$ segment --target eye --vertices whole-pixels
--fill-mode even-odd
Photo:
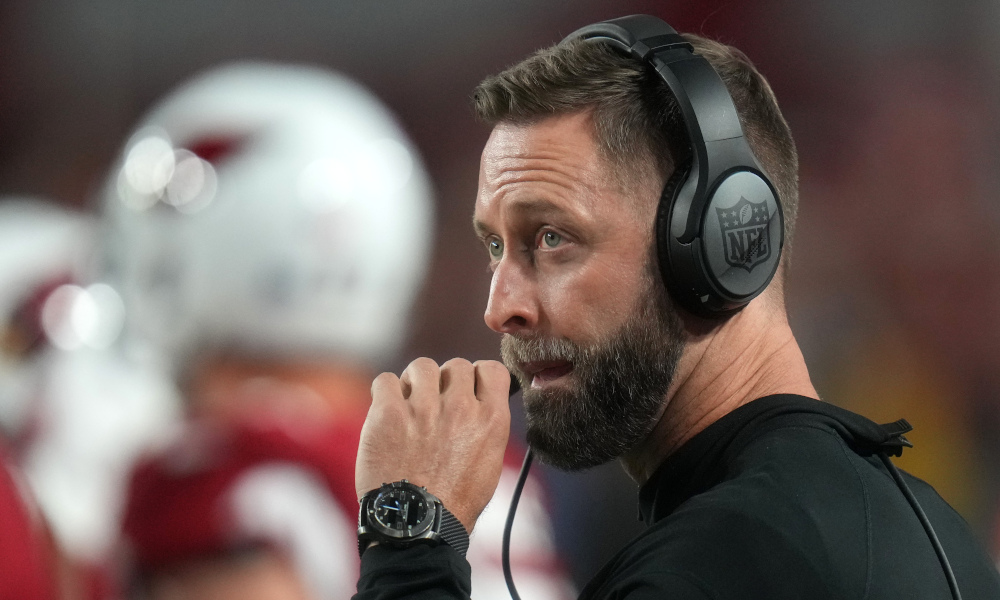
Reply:
[[[553,248],[559,245],[562,239],[561,235],[555,232],[551,231],[546,231],[542,236],[542,241],[545,246],[549,248]]]
[[[504,247],[502,241],[496,238],[493,238],[487,241],[487,248],[491,258],[499,260],[502,256]]]

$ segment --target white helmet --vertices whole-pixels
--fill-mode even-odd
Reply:
[[[182,362],[195,351],[220,345],[263,356],[340,358],[379,367],[399,352],[405,337],[408,314],[426,270],[432,234],[431,186],[417,152],[383,104],[352,80],[314,67],[245,63],[214,69],[186,84],[153,109],[129,141],[106,186],[104,210],[109,228],[104,269],[110,284],[120,288],[125,301],[127,330],[163,349]]]

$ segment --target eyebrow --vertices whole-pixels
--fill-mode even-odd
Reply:
[[[573,216],[572,211],[568,211],[565,207],[558,205],[550,200],[543,198],[534,197],[530,198],[513,200],[509,205],[509,210],[517,217],[521,217],[543,215],[557,213]],[[472,220],[473,228],[480,240],[484,240],[489,235],[493,233],[492,229],[485,223],[479,219],[474,215]]]
[[[477,237],[481,241],[485,241],[485,238],[493,232],[481,221],[477,217],[473,216],[472,222],[473,228]]]

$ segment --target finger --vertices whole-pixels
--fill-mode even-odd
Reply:
[[[440,368],[434,360],[424,357],[416,359],[409,364],[400,377],[403,388],[403,396],[411,401],[437,398],[440,392]]]
[[[474,364],[476,380],[476,397],[481,401],[486,402],[507,404],[509,398],[510,380],[510,374],[506,367],[499,361],[487,360],[485,361],[478,361]]]
[[[388,372],[383,372],[373,381],[371,391],[373,404],[391,400],[402,400],[407,395],[403,392],[400,379],[394,373]]]
[[[442,395],[458,395],[467,394],[473,397],[475,382],[475,368],[468,360],[461,358],[453,358],[442,365],[440,377],[441,384],[440,389]]]

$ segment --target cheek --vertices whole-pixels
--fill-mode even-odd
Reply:
[[[638,261],[633,257],[590,261],[576,269],[547,276],[540,286],[542,301],[552,328],[552,334],[566,337],[575,342],[588,342],[603,338],[605,334],[618,328],[632,312],[637,302],[639,293],[645,288],[644,261]]]

